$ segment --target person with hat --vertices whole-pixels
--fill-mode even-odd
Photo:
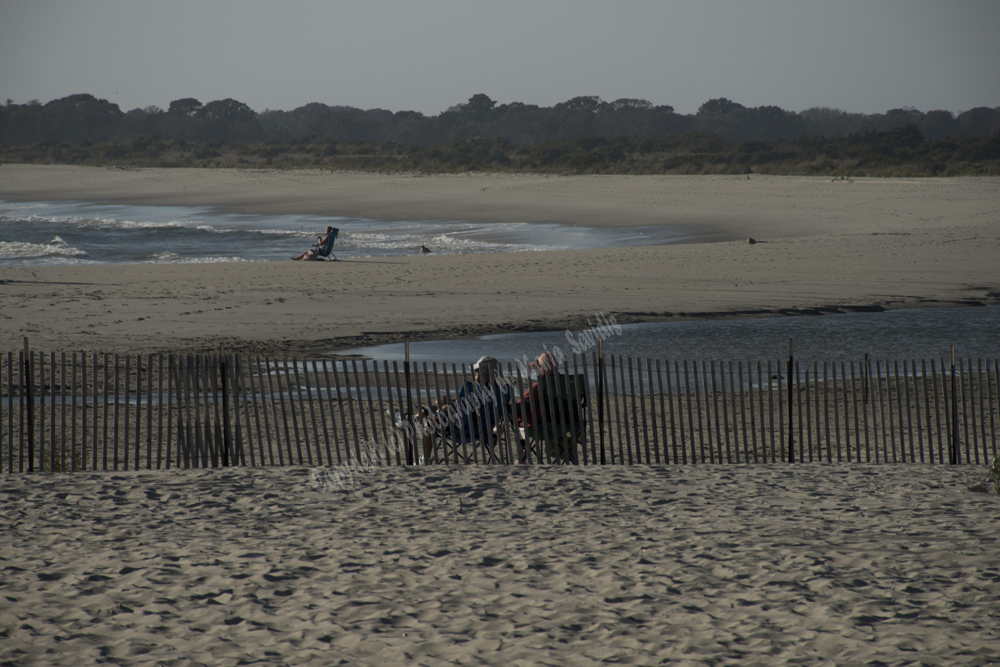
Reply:
[[[455,427],[455,438],[462,442],[468,442],[486,437],[485,443],[489,448],[492,434],[502,419],[504,405],[508,399],[509,391],[506,386],[499,386],[495,381],[501,371],[501,363],[492,357],[482,356],[473,365],[473,380],[464,384],[458,391],[458,398],[455,405],[462,413],[462,423]]]

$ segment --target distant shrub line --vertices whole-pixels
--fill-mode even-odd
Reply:
[[[695,132],[658,139],[646,137],[608,139],[596,136],[546,140],[525,148],[501,139],[474,138],[426,147],[390,141],[332,141],[306,137],[283,143],[244,144],[218,140],[201,145],[178,140],[162,141],[155,137],[141,137],[125,142],[92,143],[84,141],[74,145],[50,140],[27,145],[0,144],[0,161],[14,163],[136,167],[309,168],[379,172],[449,173],[490,172],[574,174],[767,174],[854,176],[943,176],[1000,174],[1000,134],[951,137],[928,141],[914,125],[886,131],[873,131],[836,138],[804,137],[788,140],[729,142],[712,133]]]

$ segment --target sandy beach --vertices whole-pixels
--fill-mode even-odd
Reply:
[[[1000,620],[995,525],[997,496],[968,492],[962,483],[969,470],[934,466],[805,466],[592,468],[582,469],[487,467],[384,469],[359,479],[353,488],[322,493],[312,488],[305,468],[2,477],[4,536],[1,662],[13,665],[367,664],[595,665],[600,664],[867,664],[996,665]]]
[[[549,222],[584,226],[695,225],[701,242],[638,248],[364,259],[333,263],[272,262],[0,269],[0,348],[18,350],[27,335],[36,349],[73,349],[118,352],[215,350],[223,342],[231,350],[258,353],[322,354],[330,350],[379,342],[464,337],[497,332],[583,328],[595,311],[616,315],[620,322],[773,315],[998,302],[1000,297],[1000,178],[830,180],[822,177],[575,177],[499,175],[416,176],[320,172],[163,169],[129,170],[60,166],[0,165],[0,197],[11,200],[74,200],[137,204],[213,206],[226,211],[368,216],[390,220],[413,219]]]
[[[995,529],[997,497],[967,490],[973,466],[809,464],[783,465],[381,467],[357,476],[350,488],[317,490],[306,467],[0,475],[4,530],[0,663],[12,665],[417,664],[575,665],[996,664],[1000,621]],[[259,262],[0,269],[0,350],[18,350],[27,335],[34,349],[107,352],[214,351],[316,355],[358,344],[579,327],[597,310],[626,322],[719,317],[749,317],[1000,302],[1000,178],[838,181],[820,178],[445,176],[174,170],[123,170],[0,165],[0,198],[214,206],[224,210],[425,219],[548,222],[594,226],[697,225],[700,243],[600,250],[360,259],[335,263]]]

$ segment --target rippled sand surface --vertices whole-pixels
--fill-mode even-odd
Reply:
[[[1000,571],[996,525],[999,497],[969,492],[963,483],[974,470],[939,466],[804,466],[591,468],[487,467],[387,469],[356,477],[352,488],[318,492],[306,468],[12,476],[0,478],[4,547],[0,560],[0,662],[5,665],[419,664],[574,665],[605,664],[994,664],[1000,657]]]

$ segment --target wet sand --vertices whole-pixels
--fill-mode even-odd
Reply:
[[[0,348],[19,349],[26,335],[37,349],[74,349],[117,352],[216,350],[221,342],[232,350],[260,353],[322,354],[334,349],[392,341],[461,337],[512,331],[582,329],[597,310],[624,322],[717,317],[738,317],[1000,302],[1000,178],[833,180],[819,177],[565,177],[472,175],[427,177],[319,172],[159,169],[133,171],[56,166],[0,165],[0,198],[41,200],[77,199],[139,204],[209,205],[232,211],[366,215],[391,219],[453,219],[555,222],[584,225],[700,225],[712,242],[599,250],[359,259],[337,263],[260,262],[248,264],[1,268]]]

